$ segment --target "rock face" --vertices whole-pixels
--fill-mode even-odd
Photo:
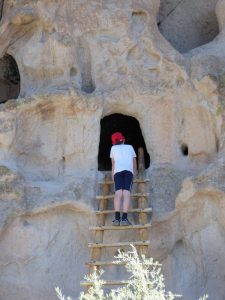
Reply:
[[[208,293],[213,300],[223,300],[225,296],[224,276],[225,264],[223,252],[225,245],[225,226],[223,214],[225,203],[224,169],[225,113],[224,101],[225,91],[224,55],[225,35],[225,1],[162,1],[160,6],[159,0],[99,1],[52,1],[48,0],[28,1],[0,1],[0,98],[0,125],[0,300],[30,299],[37,300],[55,299],[54,286],[61,286],[66,294],[76,297],[80,291],[79,283],[86,272],[85,266],[89,253],[87,244],[90,240],[88,226],[95,223],[96,195],[99,191],[97,181],[103,177],[104,171],[98,171],[98,154],[101,131],[105,130],[99,123],[104,117],[115,114],[121,114],[135,118],[139,123],[151,163],[145,174],[150,178],[150,194],[149,205],[153,207],[152,226],[150,234],[152,246],[149,254],[162,261],[168,287],[174,291],[183,294],[185,300],[197,299],[201,294]],[[122,232],[120,236],[112,235],[110,239],[123,240]],[[179,38],[186,27],[184,40]],[[182,55],[174,48],[186,53]]]

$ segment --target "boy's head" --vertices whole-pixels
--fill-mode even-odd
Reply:
[[[116,133],[113,133],[111,137],[112,143],[114,145],[123,144],[125,141],[125,139],[123,135],[121,134],[123,133],[118,132],[114,132]]]

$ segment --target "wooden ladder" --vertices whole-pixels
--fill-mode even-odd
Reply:
[[[94,241],[88,245],[91,249],[90,261],[87,263],[89,270],[89,274],[93,272],[94,268],[104,267],[114,265],[115,261],[108,261],[100,260],[103,248],[110,247],[119,248],[129,246],[132,244],[138,249],[139,254],[143,254],[148,255],[148,249],[150,242],[148,239],[149,233],[149,227],[152,225],[148,223],[148,214],[151,213],[152,209],[148,207],[148,199],[149,195],[146,191],[149,180],[145,178],[144,155],[143,148],[138,148],[138,178],[133,181],[137,186],[137,193],[131,194],[132,198],[136,199],[137,203],[137,208],[130,209],[128,213],[138,213],[138,224],[129,226],[107,226],[105,223],[107,215],[116,212],[113,210],[107,209],[109,200],[114,198],[114,195],[110,195],[110,188],[113,183],[113,181],[109,179],[109,174],[105,175],[104,181],[100,182],[101,188],[101,195],[96,197],[99,202],[99,209],[96,213],[97,222],[96,226],[90,227],[89,229],[94,232]],[[105,231],[118,230],[116,231],[125,230],[134,230],[134,229],[138,230],[140,239],[127,242],[120,242],[104,243],[103,239]],[[105,281],[105,285],[123,285],[127,284],[127,281],[123,281]],[[87,287],[92,285],[92,283],[86,281],[82,281],[80,286],[85,286]]]

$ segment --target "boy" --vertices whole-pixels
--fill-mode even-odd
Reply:
[[[136,159],[136,155],[134,150],[131,145],[125,145],[125,139],[121,132],[115,132],[111,137],[113,145],[111,149],[110,156],[112,163],[112,178],[114,182],[115,188],[114,206],[115,212],[115,220],[113,220],[113,226],[120,226],[118,225],[127,226],[131,224],[127,217],[130,201],[130,193],[134,176],[136,175],[136,166],[137,168]],[[123,210],[122,219],[120,216],[120,212],[122,197],[123,199]]]

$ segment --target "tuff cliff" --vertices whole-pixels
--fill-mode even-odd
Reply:
[[[117,114],[134,117],[139,123],[146,149],[151,158],[151,163],[145,174],[150,178],[149,193],[149,205],[153,207],[152,226],[150,233],[151,247],[150,254],[162,262],[168,287],[188,300],[195,299],[206,292],[215,300],[223,300],[225,296],[225,259],[223,254],[225,245],[225,223],[223,213],[225,202],[224,139],[225,53],[225,1],[188,1],[128,0],[100,0],[52,1],[6,0],[0,2],[0,136],[0,300],[31,299],[55,299],[54,286],[60,286],[67,294],[78,296],[80,289],[79,283],[86,271],[85,262],[88,258],[89,225],[95,222],[97,182],[108,169],[106,164],[99,165],[99,152],[102,132],[119,120]],[[135,139],[131,123],[125,123],[130,141]],[[109,116],[116,118],[104,128],[101,120]]]

